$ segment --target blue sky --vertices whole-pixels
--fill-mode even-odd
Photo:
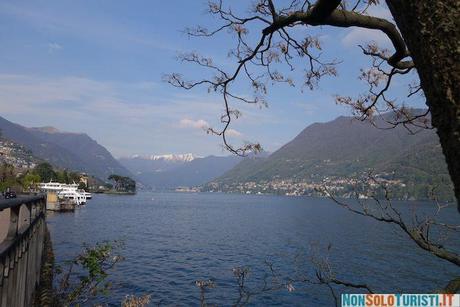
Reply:
[[[63,131],[85,132],[105,146],[117,157],[135,154],[193,153],[202,156],[212,154],[223,155],[220,138],[205,134],[202,127],[208,125],[215,126],[223,109],[221,98],[202,89],[187,91],[174,88],[161,80],[165,73],[179,72],[193,80],[207,73],[177,62],[176,57],[179,52],[196,51],[214,58],[215,62],[229,69],[235,65],[226,55],[233,41],[231,35],[225,33],[213,39],[191,39],[182,32],[187,27],[197,25],[215,25],[216,21],[205,13],[206,1],[51,1],[17,1],[0,1],[0,115],[10,120],[26,126],[53,126]],[[317,33],[323,42],[324,56],[344,61],[339,66],[339,77],[325,79],[316,91],[279,85],[272,86],[268,96],[269,108],[236,104],[244,116],[234,124],[233,142],[260,142],[266,150],[273,151],[291,139],[309,124],[331,120],[340,115],[349,115],[349,110],[335,104],[333,95],[356,92],[364,86],[357,79],[360,68],[368,65],[367,59],[361,55],[358,44],[373,40],[383,45],[387,44],[386,38],[377,32],[358,29],[304,28],[295,30],[300,37],[304,33]],[[246,9],[248,1],[231,1],[232,7]],[[389,16],[384,7],[374,8],[374,13],[381,16]],[[237,89],[243,94],[250,94],[250,89],[242,85]]]

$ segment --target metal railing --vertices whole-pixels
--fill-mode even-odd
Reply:
[[[2,225],[7,223],[5,239],[0,244],[0,307],[15,307],[32,306],[34,293],[38,286],[39,282],[43,251],[44,240],[46,229],[45,219],[46,201],[46,195],[38,195],[40,196],[22,197],[11,199],[0,200],[0,213],[3,217]]]

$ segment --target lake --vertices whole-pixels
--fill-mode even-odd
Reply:
[[[108,240],[123,240],[125,244],[121,253],[126,259],[119,263],[109,277],[114,286],[110,295],[98,298],[98,302],[118,307],[126,294],[152,294],[152,306],[159,302],[164,305],[194,306],[200,304],[200,292],[195,284],[195,280],[212,279],[216,286],[206,294],[208,303],[226,306],[234,304],[239,295],[232,268],[246,266],[251,269],[246,283],[255,289],[262,287],[265,274],[271,272],[265,261],[271,262],[275,272],[285,278],[306,275],[314,277],[311,257],[328,258],[336,278],[356,283],[366,283],[379,293],[409,292],[424,293],[443,288],[450,279],[460,275],[459,268],[422,250],[393,226],[351,213],[327,199],[258,195],[242,195],[211,193],[159,193],[141,192],[134,196],[95,195],[88,205],[72,213],[48,215],[48,221],[57,262],[72,259],[82,248],[82,244]],[[291,292],[284,288],[255,295],[250,299],[250,305],[308,306],[330,306],[334,302],[326,286],[294,283],[295,290]],[[445,221],[460,224],[460,216],[454,207],[442,211]],[[434,205],[426,202],[397,203],[399,207],[416,207],[423,211],[431,210]],[[452,236],[447,243],[460,251],[460,236]]]

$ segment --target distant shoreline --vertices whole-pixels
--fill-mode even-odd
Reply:
[[[134,195],[137,193],[135,192],[129,192],[113,191],[95,191],[92,193],[99,194],[103,194],[120,195]]]
[[[301,195],[287,195],[280,193],[246,193],[218,191],[187,191],[163,190],[147,190],[139,190],[138,192],[143,193],[166,193],[189,194],[225,194],[232,195],[255,196],[272,196],[294,198],[309,198],[326,199],[330,198],[326,196],[314,195],[309,195],[305,194]],[[422,199],[405,199],[395,198],[390,201],[405,202],[432,202],[434,201],[426,198]],[[337,199],[352,200],[357,200],[353,197],[337,197]],[[361,198],[358,200],[368,201],[372,201],[372,198]],[[451,201],[443,201],[439,201],[446,204],[451,204],[455,202]],[[378,200],[384,200],[383,198]]]

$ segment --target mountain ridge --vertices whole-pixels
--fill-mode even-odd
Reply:
[[[405,186],[409,194],[415,194],[419,196],[427,192],[429,186],[433,187],[440,183],[450,186],[450,179],[437,135],[433,130],[424,129],[412,136],[402,125],[389,130],[375,128],[370,123],[357,120],[352,117],[341,116],[329,122],[323,123],[315,123],[308,126],[289,142],[266,158],[245,159],[226,173],[210,183],[224,190],[232,191],[237,185],[241,191],[243,183],[254,182],[273,182],[279,180],[289,180],[293,182],[318,182],[327,178],[344,178],[352,176],[359,177],[368,172],[374,172],[387,178],[397,180],[400,186]],[[445,188],[442,192],[448,199],[451,195],[450,188]],[[376,125],[385,127],[386,121],[377,119]],[[398,191],[403,189],[398,186]]]
[[[139,181],[153,189],[162,190],[172,189],[184,186],[188,187],[201,185],[221,175],[230,169],[238,163],[241,158],[234,156],[211,156],[204,157],[196,157],[190,161],[180,160],[172,160],[158,159],[154,160],[150,159],[132,158],[119,158],[120,163],[131,171]]]
[[[122,175],[131,175],[131,173],[114,159],[108,150],[84,133],[62,132],[51,126],[28,128],[9,121],[0,116],[0,128],[3,134],[8,138],[24,146],[33,152],[34,155],[43,160],[48,162],[57,167],[66,168],[75,171],[86,172],[103,180],[107,179],[108,175],[114,173]]]
[[[146,155],[134,154],[130,156],[126,157],[121,157],[118,159],[131,159],[152,160],[161,160],[176,161],[180,161],[189,162],[197,158],[202,158],[199,156],[195,155],[191,153],[186,153],[182,154],[171,154],[153,155],[155,154],[150,155]]]

